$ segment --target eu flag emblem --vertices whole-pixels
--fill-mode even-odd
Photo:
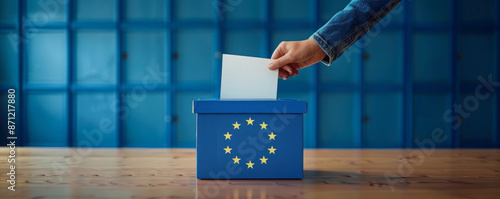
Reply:
[[[303,115],[306,109],[306,102],[295,100],[259,101],[222,101],[214,100],[204,101],[194,101],[194,111],[197,115],[197,178],[202,179],[271,179],[302,178],[303,172]],[[211,107],[204,107],[213,102]],[[220,109],[216,107],[225,107]]]

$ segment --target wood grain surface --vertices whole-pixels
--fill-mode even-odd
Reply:
[[[195,175],[196,161],[194,149],[93,149],[61,148],[16,148],[16,192],[8,190],[7,173],[10,165],[7,161],[9,149],[0,147],[0,194],[1,198],[169,198],[421,198],[500,198],[500,150],[338,150],[304,150],[304,180],[196,180]]]

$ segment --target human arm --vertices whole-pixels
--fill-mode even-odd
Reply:
[[[285,79],[298,74],[298,69],[307,67],[321,61],[328,66],[335,60],[342,55],[345,50],[364,35],[374,25],[381,19],[387,15],[401,0],[353,0],[347,5],[345,9],[339,12],[330,19],[323,27],[318,30],[307,40],[302,41],[282,42],[276,49],[271,58],[275,60],[269,64],[269,70],[274,70],[279,69],[279,76]],[[319,55],[315,54],[319,52],[311,44],[311,40],[324,52]],[[321,59],[317,59],[320,55],[324,55]]]

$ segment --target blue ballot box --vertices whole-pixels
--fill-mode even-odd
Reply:
[[[198,100],[193,102],[193,111],[197,116],[196,131],[197,172],[197,179],[303,179],[303,114],[307,112],[307,102],[298,100],[237,101],[213,100]]]

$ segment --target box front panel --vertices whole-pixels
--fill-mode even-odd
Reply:
[[[303,118],[302,114],[198,114],[197,121],[197,178],[202,179],[283,179],[287,178],[292,179],[298,179],[303,177]]]

